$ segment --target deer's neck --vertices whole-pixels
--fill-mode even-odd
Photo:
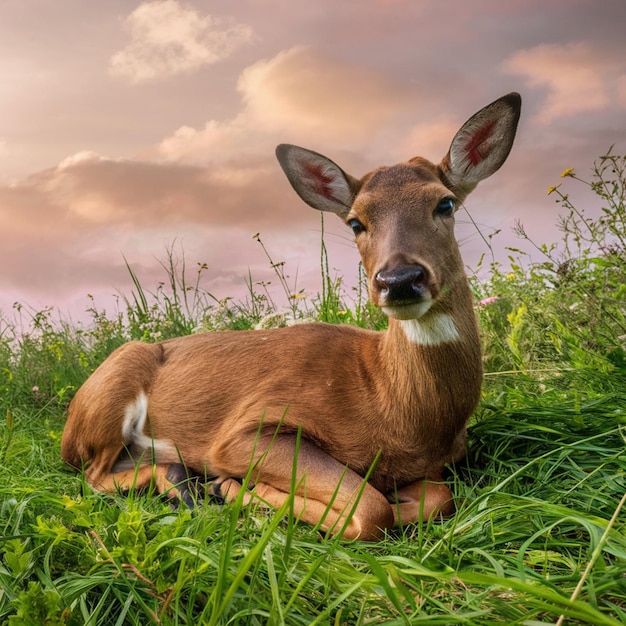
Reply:
[[[444,431],[448,425],[453,430],[464,424],[478,402],[482,379],[482,364],[479,334],[469,286],[465,283],[455,290],[454,298],[448,298],[446,302],[440,303],[419,320],[389,320],[389,327],[382,343],[382,361],[388,375],[387,380],[398,410],[405,413],[406,417],[421,416],[434,428],[438,423]]]

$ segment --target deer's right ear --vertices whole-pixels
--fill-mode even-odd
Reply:
[[[477,183],[489,176],[499,169],[508,156],[514,140],[521,110],[521,96],[517,93],[511,93],[493,102],[479,111],[468,120],[455,135],[448,153],[440,165],[456,193],[463,197],[474,189]]]
[[[333,212],[344,220],[350,211],[354,199],[360,187],[360,182],[346,173],[331,160],[318,153],[297,146],[286,144],[280,144],[276,149],[276,156],[283,170],[294,189],[301,198],[312,207],[319,210]]]

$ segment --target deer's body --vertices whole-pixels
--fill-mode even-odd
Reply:
[[[477,182],[500,167],[511,147],[519,113],[519,96],[513,94],[500,99],[471,118],[456,136],[448,156],[438,167],[420,157],[390,168],[381,168],[356,181],[321,155],[290,146],[280,146],[277,156],[300,197],[316,208],[335,212],[352,226],[370,283],[370,298],[391,317],[386,333],[317,323],[266,331],[230,331],[200,334],[152,344],[132,342],[115,351],[82,386],[71,404],[62,447],[63,459],[76,468],[84,467],[88,483],[103,491],[143,486],[154,480],[159,491],[176,493],[180,463],[193,473],[222,477],[216,483],[227,498],[233,498],[252,464],[256,492],[269,503],[279,507],[288,498],[296,466],[294,509],[303,519],[351,537],[374,539],[389,526],[453,510],[450,490],[440,483],[444,465],[465,455],[465,425],[479,399],[482,378],[480,344],[472,299],[453,231],[454,220],[448,204],[461,202]],[[375,462],[367,484],[362,480]]]

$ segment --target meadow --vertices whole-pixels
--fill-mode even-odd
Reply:
[[[289,317],[384,328],[386,319],[366,303],[365,287],[345,291],[340,277],[331,275],[322,239],[322,290],[311,298],[291,284],[284,264],[271,262],[285,302],[250,277],[247,299],[218,301],[201,288],[205,264],[189,268],[171,252],[164,262],[165,282],[152,290],[130,269],[135,289],[111,312],[92,306],[90,324],[67,323],[54,309],[35,311],[18,304],[14,318],[0,318],[0,623],[12,625],[277,624],[463,624],[479,626],[498,624],[588,624],[613,626],[626,623],[626,191],[626,158],[610,152],[596,161],[588,178],[566,169],[561,184],[550,189],[562,236],[555,244],[533,243],[520,225],[517,233],[532,256],[513,248],[504,262],[486,256],[471,278],[484,344],[485,383],[482,401],[471,421],[468,457],[449,470],[449,482],[457,500],[457,514],[452,519],[409,526],[389,533],[382,542],[371,544],[326,537],[309,525],[297,523],[288,507],[275,513],[254,505],[200,503],[195,509],[173,508],[153,494],[108,496],[92,492],[60,459],[60,442],[67,406],[77,388],[113,349],[131,338],[149,341],[205,330],[253,328],[260,323],[279,324],[286,310]],[[575,192],[589,186],[598,201],[594,211],[576,206]]]

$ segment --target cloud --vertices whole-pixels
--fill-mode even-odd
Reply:
[[[234,163],[210,171],[197,166],[108,158],[93,152],[82,152],[67,158],[56,167],[40,172],[16,183],[0,185],[0,228],[3,244],[0,248],[0,291],[14,293],[65,294],[93,292],[104,284],[109,294],[117,287],[128,287],[129,282],[124,263],[124,256],[150,285],[156,284],[165,277],[154,258],[164,258],[165,247],[179,240],[190,260],[208,262],[210,279],[206,286],[219,292],[234,284],[242,284],[250,265],[255,279],[268,265],[252,239],[253,233],[273,234],[283,255],[299,245],[298,236],[286,238],[285,231],[300,227],[302,237],[316,238],[314,230],[319,221],[317,213],[299,205],[271,155],[264,161],[242,165]],[[313,256],[305,265],[316,266],[318,262]]]
[[[547,98],[536,119],[543,124],[548,124],[554,120],[575,115],[579,113],[601,111],[613,105],[616,96],[621,96],[616,82],[624,79],[625,74],[620,74],[620,66],[615,60],[615,55],[592,46],[586,42],[575,42],[562,45],[546,44],[523,50],[517,52],[504,62],[503,69],[509,73],[524,76],[529,87],[547,87]],[[624,105],[625,101],[623,97],[620,102]]]
[[[308,47],[296,47],[254,64],[243,71],[238,81],[239,109],[229,120],[211,120],[199,129],[183,127],[150,150],[132,158],[110,158],[92,150],[78,151],[52,167],[10,184],[0,184],[0,228],[5,243],[0,249],[0,266],[14,268],[0,276],[0,287],[8,293],[73,294],[129,287],[124,256],[150,285],[163,279],[154,257],[161,258],[167,245],[180,240],[190,258],[208,263],[211,272],[207,288],[228,296],[250,267],[255,279],[272,280],[266,261],[251,238],[259,230],[275,258],[284,259],[309,286],[318,272],[317,242],[319,235],[319,214],[303,205],[294,194],[273,156],[274,146],[284,140],[324,151],[358,176],[371,168],[367,158],[396,160],[395,151],[405,158],[437,148],[432,158],[441,158],[455,130],[443,116],[432,139],[433,125],[416,126],[407,134],[415,119],[415,111],[434,106],[415,85],[406,85],[368,67],[334,59]],[[349,257],[352,266],[357,266],[349,234],[338,220],[329,219],[325,226],[327,246],[338,248],[335,259]]]
[[[372,137],[377,128],[404,110],[412,99],[413,94],[400,84],[367,67],[326,57],[312,49],[299,47],[283,52],[272,59],[258,62],[244,70],[239,80],[238,88],[246,105],[247,114],[252,120],[268,130],[285,129],[295,126],[300,132],[323,139],[338,138],[345,142],[359,142]]]
[[[124,23],[132,38],[130,44],[111,58],[109,70],[111,74],[128,80],[133,83],[151,82],[177,75],[191,73],[205,65],[215,63],[229,56],[234,50],[253,39],[253,31],[249,26],[241,24],[228,24],[209,15],[200,15],[194,8],[185,6],[175,0],[154,0],[142,4],[127,17]]]
[[[452,119],[450,115],[445,114],[438,117],[427,123],[419,123],[408,129],[404,139],[401,144],[402,148],[402,154],[406,156],[416,155],[425,157],[436,163],[440,161],[445,156],[456,133],[460,129],[461,123],[459,119]]]
[[[626,74],[622,74],[616,81],[616,85],[619,101],[622,106],[626,108]]]
[[[310,48],[297,47],[280,53],[271,59],[257,62],[243,71],[237,84],[242,103],[241,112],[229,121],[210,120],[201,130],[185,126],[161,142],[158,150],[160,157],[166,160],[208,164],[248,155],[267,154],[273,150],[277,137],[293,143],[316,146],[331,145],[336,149],[357,149],[375,142],[381,131],[417,107],[417,94],[407,86],[363,66],[331,59]]]
[[[70,227],[72,235],[103,226],[137,228],[188,223],[218,225],[236,223],[254,228],[253,223],[281,212],[271,208],[277,201],[276,184],[266,184],[274,178],[276,183],[282,176],[273,156],[269,155],[264,161],[242,165],[235,162],[211,170],[191,165],[163,163],[120,158],[111,159],[92,152],[83,152],[66,159],[55,168],[43,171],[16,184],[0,187],[0,215],[9,225],[36,221],[42,226],[49,220],[52,229],[61,217]],[[19,211],[7,209],[16,205],[21,207]],[[261,201],[264,207],[253,210]]]

